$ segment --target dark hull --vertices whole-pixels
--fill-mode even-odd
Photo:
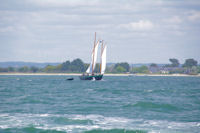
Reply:
[[[103,77],[103,75],[97,75],[95,78],[95,80],[101,80]]]
[[[69,78],[66,80],[74,80],[74,78]]]
[[[101,80],[103,76],[104,75],[81,75],[79,78],[82,80],[93,80],[93,79],[97,80]]]

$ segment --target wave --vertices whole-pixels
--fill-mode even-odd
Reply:
[[[52,130],[48,130],[40,129],[30,126],[31,127],[19,128],[13,128],[1,129],[0,127],[0,132],[5,133],[67,133],[63,131]]]
[[[39,133],[44,131],[44,133],[48,132],[53,133],[60,133],[64,132],[73,133],[81,132],[91,133],[95,132],[96,133],[100,132],[107,133],[122,133],[126,131],[126,133],[137,133],[135,132],[141,133],[152,132],[156,133],[161,132],[191,132],[189,131],[196,132],[200,130],[200,122],[181,122],[152,120],[136,119],[132,119],[121,117],[108,117],[94,114],[90,115],[81,115],[59,114],[10,114],[0,114],[0,132],[10,133],[23,132]]]
[[[139,130],[132,130],[120,129],[116,129],[104,130],[100,129],[96,129],[94,130],[86,131],[83,133],[147,133],[147,131]]]
[[[132,107],[139,108],[145,110],[150,109],[159,111],[160,110],[165,111],[163,112],[170,111],[179,111],[180,109],[175,106],[174,106],[170,104],[161,104],[149,102],[138,102],[135,104],[130,104],[123,106],[126,107]]]
[[[23,133],[67,133],[64,131],[50,130],[40,129],[30,126],[31,127],[19,128],[12,128],[4,129],[0,129],[0,132],[7,133],[11,133],[15,132],[14,133],[18,132]],[[98,129],[93,129],[95,130],[84,131],[84,133],[147,133],[147,131],[139,130],[134,130],[118,129],[112,129],[108,130]]]

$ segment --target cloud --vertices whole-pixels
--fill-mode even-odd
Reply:
[[[163,31],[162,34],[166,34],[166,33],[177,36],[181,36],[185,34],[184,30],[183,30],[185,27],[184,23],[183,23],[185,19],[185,17],[183,16],[179,17],[181,16],[171,16],[173,17],[169,17],[162,20],[163,23],[160,23],[158,27]]]
[[[5,33],[9,32],[13,32],[14,31],[13,27],[9,26],[1,28],[0,27],[0,32]]]
[[[149,51],[156,49],[161,52],[162,43],[166,43],[166,51],[170,53],[162,56],[165,58],[169,58],[167,56],[177,52],[177,50],[183,48],[179,45],[186,45],[185,49],[190,49],[195,46],[195,50],[199,48],[199,41],[200,28],[198,23],[200,19],[199,0],[193,0],[189,1],[185,0],[181,1],[165,0],[128,0],[124,1],[120,0],[42,0],[23,0],[17,1],[15,0],[1,1],[0,8],[0,39],[2,47],[0,54],[1,57],[0,62],[3,58],[10,60],[45,61],[59,61],[59,58],[73,58],[80,57],[85,61],[89,62],[88,53],[90,53],[93,41],[93,34],[96,30],[97,36],[107,41],[110,48],[108,56],[108,61],[123,61],[126,59],[130,61],[151,61],[152,56],[144,56],[143,60],[142,60],[140,55],[132,52],[131,49],[139,49],[137,50],[140,54],[146,54],[142,49],[146,48],[147,43]],[[2,51],[9,51],[12,49],[13,53],[5,54]],[[119,55],[119,59],[114,60],[116,55]],[[29,51],[23,55],[21,51]],[[48,56],[43,55],[42,52],[47,53]],[[39,51],[37,56],[32,56]],[[127,52],[123,52],[123,48],[126,49]],[[55,55],[50,52],[48,51],[54,51]],[[153,45],[157,43],[157,47]],[[141,48],[137,46],[141,44]],[[189,55],[193,55],[192,51]],[[168,45],[174,45],[173,47]]]
[[[166,19],[164,19],[164,22],[175,24],[181,23],[182,21],[182,19],[178,16],[173,16],[173,17]]]
[[[154,25],[151,21],[147,20],[140,20],[137,22],[133,22],[126,24],[120,24],[119,26],[120,28],[124,28],[135,31],[135,30],[138,31],[151,30],[154,26]]]
[[[98,2],[98,0],[91,0],[93,1],[89,0],[44,0],[46,1],[42,0],[30,0],[30,2],[39,6],[46,7],[61,7],[72,6],[70,7],[79,6],[89,6],[96,5]]]
[[[200,12],[198,11],[192,11],[188,17],[189,20],[191,21],[195,21],[200,20]]]

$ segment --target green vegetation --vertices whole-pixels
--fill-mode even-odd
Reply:
[[[174,59],[169,59],[169,60],[171,63],[171,67],[179,67],[180,63],[179,63],[178,59],[172,58]]]
[[[146,66],[142,66],[140,67],[136,67],[132,68],[131,72],[134,73],[143,73],[148,74],[149,72],[148,67]]]
[[[33,73],[43,72],[46,73],[52,73],[69,72],[74,72],[76,73],[85,72],[88,66],[88,64],[84,64],[82,60],[80,59],[74,59],[76,60],[71,61],[73,62],[67,61],[61,64],[55,66],[49,65],[47,65],[47,66],[43,68],[39,68],[34,66],[30,67],[25,66],[17,68],[10,67],[6,68],[0,68],[0,72],[13,72],[30,73],[30,72]]]
[[[151,65],[150,63],[150,67],[158,67],[156,63],[152,63]]]
[[[41,72],[49,72],[53,73],[58,72],[56,73],[65,72],[73,72],[78,73],[86,71],[88,65],[83,63],[84,62],[80,59],[76,59],[72,61],[73,62],[67,61],[65,62],[56,66],[47,65],[45,68],[38,70]]]
[[[198,62],[196,60],[192,59],[186,59],[184,65],[183,63],[183,67],[190,67],[190,68],[194,66],[197,66]]]
[[[166,64],[165,67],[179,67],[180,64],[178,59],[172,58],[168,60],[172,63],[170,64]]]
[[[29,72],[31,70],[26,66],[22,67],[17,70],[20,72]]]
[[[123,62],[121,63],[117,63],[110,66],[107,66],[106,71],[106,73],[126,73],[130,72],[130,66],[127,62]]]
[[[123,72],[129,72],[130,67],[128,63],[126,62],[121,62],[123,63],[119,63],[115,64],[114,69],[117,70],[115,71],[120,73]]]
[[[117,73],[122,73],[126,72],[126,69],[123,67],[119,65],[119,66],[116,67],[114,72]]]
[[[200,73],[200,66],[197,66],[197,73]]]

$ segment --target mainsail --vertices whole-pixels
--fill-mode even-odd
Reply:
[[[106,67],[106,50],[107,46],[105,45],[102,52],[101,59],[101,74],[104,74]]]
[[[96,43],[92,52],[92,60],[87,70],[86,69],[86,73],[90,73],[90,75],[93,71],[96,65],[97,55],[98,51],[99,41],[96,42],[98,43]]]

